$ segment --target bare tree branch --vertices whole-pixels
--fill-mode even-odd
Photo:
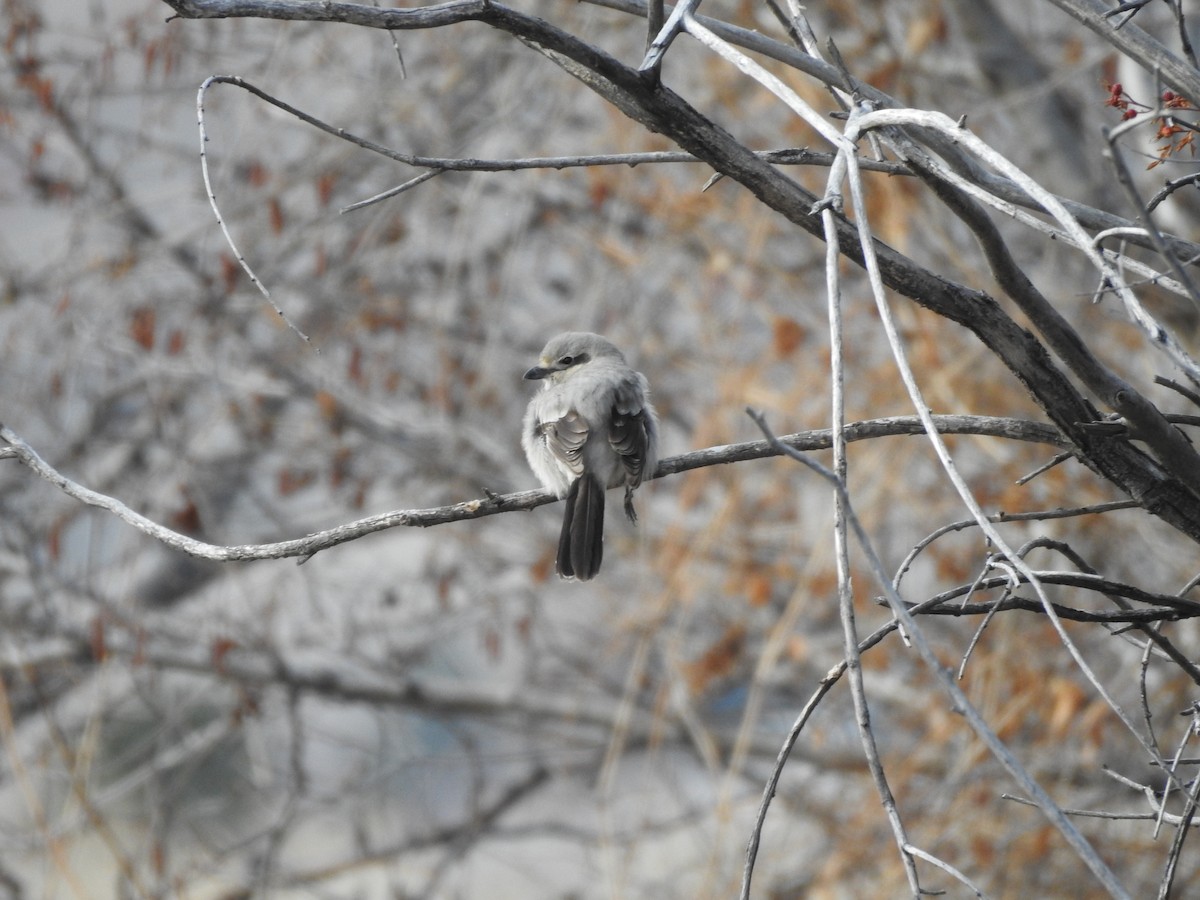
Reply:
[[[1039,786],[986,722],[943,666],[903,600],[890,582],[864,528],[854,512],[848,496],[844,496],[843,501],[848,522],[869,562],[873,577],[884,591],[890,608],[900,625],[911,638],[924,663],[950,697],[956,711],[963,715],[974,731],[997,760],[1024,789],[1038,798],[1037,805],[1045,817],[1056,827],[1098,880],[1113,897],[1126,898],[1131,897],[1111,868],[1102,860],[1088,841],[1070,822],[1047,792]],[[801,453],[776,441],[775,445],[781,452],[819,474],[837,490],[844,495],[846,490],[833,473]],[[761,416],[751,413],[770,441],[770,432]],[[1050,606],[1043,596],[1041,601],[1044,608]]]
[[[68,495],[84,503],[102,508],[153,538],[189,555],[222,562],[311,556],[317,552],[369,534],[399,526],[427,527],[520,510],[530,510],[553,502],[557,499],[545,488],[502,495],[489,493],[485,498],[430,509],[394,511],[364,518],[296,539],[265,544],[224,546],[200,541],[153,522],[119,501],[76,483],[45,462],[37,452],[9,428],[0,425],[0,436],[9,446],[0,449],[0,458],[14,458]],[[976,434],[1061,446],[1059,433],[1046,425],[1014,419],[949,416],[936,419],[947,434]],[[698,468],[777,456],[778,452],[765,440],[705,449],[661,460],[653,477],[659,478]],[[921,423],[914,417],[897,417],[857,423],[847,427],[847,440],[866,440],[889,435],[922,434]],[[799,449],[823,449],[831,446],[832,438],[828,429],[791,435],[782,440]]]

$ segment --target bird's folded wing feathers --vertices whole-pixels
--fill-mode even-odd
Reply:
[[[621,384],[616,393],[609,434],[609,441],[613,448],[621,457],[631,485],[636,486],[641,483],[649,447],[651,426],[645,406],[643,387],[635,381],[628,381]]]
[[[589,430],[587,424],[577,412],[572,410],[558,418],[540,423],[536,427],[546,446],[554,457],[565,465],[577,476],[583,472],[582,450],[588,436]]]

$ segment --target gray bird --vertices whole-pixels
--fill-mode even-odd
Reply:
[[[532,397],[524,419],[522,442],[529,464],[544,486],[567,500],[556,560],[557,574],[568,579],[589,580],[597,574],[602,560],[605,490],[625,485],[625,510],[631,521],[637,521],[631,495],[644,479],[652,477],[657,459],[658,424],[645,376],[629,367],[622,353],[601,335],[571,331],[551,339],[542,352],[537,365],[525,372],[524,379],[542,381],[542,388]]]

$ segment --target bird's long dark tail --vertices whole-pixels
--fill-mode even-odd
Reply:
[[[586,473],[573,482],[566,497],[565,509],[555,568],[560,576],[584,581],[592,579],[598,572],[602,561],[605,496],[605,489],[593,475]]]

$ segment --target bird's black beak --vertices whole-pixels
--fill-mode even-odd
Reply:
[[[554,370],[550,368],[535,366],[525,372],[523,378],[526,380],[539,380],[544,378],[551,374]]]

